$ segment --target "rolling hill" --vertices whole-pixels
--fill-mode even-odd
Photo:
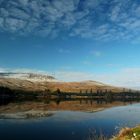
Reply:
[[[52,91],[56,91],[59,88],[61,91],[66,92],[80,92],[80,91],[84,93],[84,92],[88,92],[92,89],[93,92],[95,92],[98,90],[110,90],[113,92],[119,92],[123,90],[123,88],[113,86],[99,82],[90,80],[89,81],[73,82],[64,82],[57,80],[52,76],[39,74],[29,73],[0,73],[0,86],[5,87],[7,87],[11,89],[15,89],[29,91],[43,91],[49,89]]]

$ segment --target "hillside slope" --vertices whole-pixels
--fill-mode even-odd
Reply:
[[[11,75],[5,74],[0,74],[0,86],[8,87],[9,88],[13,89],[17,89],[29,91],[43,91],[47,89],[49,89],[52,91],[54,91],[58,89],[58,87],[61,91],[66,92],[78,92],[82,91],[83,93],[86,92],[90,92],[91,88],[93,92],[94,92],[98,90],[110,90],[113,92],[119,92],[123,90],[122,88],[116,87],[110,85],[104,84],[100,82],[92,81],[72,82],[61,82],[55,79],[54,77],[50,76],[34,74],[19,74],[19,72],[16,76],[16,74],[9,74]]]

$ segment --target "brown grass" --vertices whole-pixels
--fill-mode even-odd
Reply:
[[[140,126],[136,126],[138,127],[130,128],[125,128],[121,129],[118,135],[111,139],[114,140],[140,140]]]
[[[93,81],[88,82],[33,82],[25,80],[16,79],[12,78],[0,78],[0,86],[3,86],[8,87],[12,89],[20,89],[28,91],[43,91],[47,89],[50,89],[51,91],[55,91],[59,88],[62,92],[75,92],[79,93],[80,91],[81,90],[84,94],[86,91],[90,92],[91,88],[93,92],[96,92],[97,90],[101,90],[105,91],[107,88],[107,90],[111,90],[113,92],[120,92],[124,89],[117,87],[116,87],[101,83]]]

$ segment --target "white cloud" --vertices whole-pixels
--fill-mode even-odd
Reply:
[[[140,87],[140,68],[125,68],[123,69],[113,73],[107,74],[88,73],[84,72],[66,71],[60,71],[56,72],[56,74],[57,78],[65,81],[78,81],[89,80],[93,80],[102,82],[113,85],[125,87]]]
[[[74,0],[70,0],[68,1],[64,0],[58,1],[59,0],[56,0],[52,1],[52,3],[53,4],[55,8],[64,13],[71,11],[74,11],[75,7],[75,4],[78,5],[76,4],[78,3],[74,3]]]
[[[134,8],[134,15],[137,15],[137,17],[140,17],[140,13],[139,15],[140,11],[140,6],[137,6],[137,4]]]
[[[56,37],[65,32],[67,36],[79,36],[83,38],[91,38],[97,40],[122,40],[120,39],[128,40],[133,39],[139,36],[140,30],[140,26],[139,15],[140,7],[137,1],[127,0],[113,0],[110,2],[109,0],[103,1],[105,0],[84,0],[86,1],[78,0],[56,0],[48,1],[40,0],[36,1],[32,0],[9,0],[0,4],[0,26],[2,31],[4,30],[10,32],[15,32],[21,34],[27,35],[31,33],[34,35],[40,35],[49,37],[51,36]]]
[[[9,16],[10,16],[20,19],[27,20],[31,17],[30,16],[28,13],[21,9],[17,8],[10,8],[8,12],[9,12]]]
[[[101,51],[93,50],[95,51],[91,51],[90,53],[97,57],[99,57],[103,54],[102,53]]]
[[[26,6],[28,4],[28,0],[18,0],[18,2],[24,6]]]
[[[69,12],[70,13],[68,13],[64,16],[64,20],[62,22],[63,25],[67,27],[70,27],[76,23],[76,17],[75,19],[74,14]]]
[[[7,72],[7,69],[5,68],[0,68],[0,73]]]
[[[90,8],[91,9],[96,8],[99,4],[103,2],[105,0],[85,0],[83,3],[84,7],[86,8]]]
[[[79,81],[88,80],[93,78],[93,75],[89,73],[80,72],[70,71],[56,71],[55,74],[57,78],[62,80],[65,81]]]
[[[4,21],[4,19],[2,18],[0,18],[0,27],[3,27]]]
[[[89,61],[86,60],[82,62],[83,64],[89,66],[93,66],[93,63],[90,61]]]
[[[14,32],[19,30],[23,28],[24,28],[26,23],[22,20],[11,18],[7,18],[5,21],[5,26],[6,30],[9,29],[7,30],[11,30],[11,32]]]
[[[0,15],[5,18],[6,17],[8,17],[9,13],[5,8],[0,8]]]
[[[66,49],[63,49],[61,48],[57,51],[60,53],[70,53],[70,50]]]
[[[122,6],[118,5],[114,7],[113,7],[110,17],[112,21],[115,21],[119,19],[118,17],[120,12],[121,12],[121,7]]]

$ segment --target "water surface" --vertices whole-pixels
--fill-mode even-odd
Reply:
[[[11,103],[4,105],[0,107],[0,114],[5,113],[13,113],[15,114],[19,112],[23,112],[29,110],[39,110],[43,112],[47,110],[48,111],[54,113],[48,117],[33,118],[25,119],[10,119],[0,118],[0,135],[2,140],[26,140],[24,139],[32,140],[32,139],[36,140],[40,139],[59,140],[57,139],[64,140],[75,140],[79,139],[80,140],[84,140],[88,138],[90,134],[96,133],[96,135],[104,134],[105,136],[110,137],[114,134],[118,132],[120,128],[125,126],[132,127],[140,123],[140,104],[136,103],[132,104],[132,102],[128,103],[116,102],[111,103],[91,101],[81,100],[83,101],[68,101],[58,102],[44,102],[40,101],[36,102],[34,101],[30,102],[30,101],[25,102]],[[96,108],[102,108],[105,109],[98,112],[94,112]]]

